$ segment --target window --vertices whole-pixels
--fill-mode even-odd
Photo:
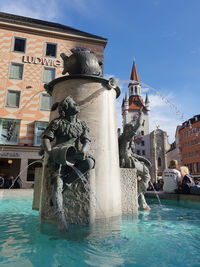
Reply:
[[[17,37],[15,37],[14,40],[14,45],[13,50],[16,52],[25,52],[26,39],[21,38]]]
[[[192,163],[189,163],[188,166],[190,174],[191,172],[192,174]]]
[[[23,72],[23,64],[13,63],[11,63],[10,72],[10,77],[11,79],[15,79],[22,80]]]
[[[57,47],[57,45],[56,44],[48,43],[46,45],[46,56],[55,57],[56,57]]]
[[[196,163],[194,161],[193,166],[193,172],[196,173],[197,171],[196,167]]]
[[[137,86],[135,86],[135,94],[137,94]]]
[[[144,135],[144,131],[142,129],[141,134],[142,135]]]
[[[46,128],[48,124],[48,122],[46,122],[36,121],[35,124],[34,139],[34,146],[40,146],[41,144],[41,135],[44,131]]]
[[[137,150],[136,154],[137,152],[137,155],[140,155],[140,150]]]
[[[43,74],[43,81],[44,83],[48,83],[54,79],[55,79],[55,69],[53,68],[44,67]]]
[[[198,174],[200,171],[200,162],[196,162],[196,166]]]
[[[20,122],[19,120],[7,119],[0,119],[0,144],[5,144],[14,145],[18,144],[18,138],[19,134]]]
[[[50,96],[47,94],[42,94],[41,101],[41,109],[44,110],[50,110],[51,106],[51,96]]]
[[[142,155],[145,156],[145,150],[142,150]]]
[[[145,144],[144,140],[141,141],[141,146],[144,146]]]
[[[8,90],[7,96],[7,100],[6,105],[9,107],[19,107],[20,97],[20,91],[16,91]]]
[[[161,159],[162,158],[158,157],[158,166],[161,167]]]

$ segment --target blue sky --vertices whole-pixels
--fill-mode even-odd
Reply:
[[[200,103],[200,95],[199,91],[200,83],[200,35],[199,31],[200,21],[199,10],[200,12],[200,0],[131,0],[124,1],[108,0],[38,0],[31,1],[21,0],[0,0],[0,10],[6,12],[56,22],[81,30],[107,38],[108,38],[108,43],[105,50],[104,59],[104,73],[107,78],[110,75],[116,77],[119,81],[122,92],[121,96],[117,102],[118,126],[121,126],[121,114],[120,107],[122,98],[127,89],[128,84],[122,81],[129,80],[134,56],[136,60],[136,66],[140,81],[157,90],[157,92],[146,87],[144,88],[143,92],[148,91],[151,104],[150,121],[150,130],[154,130],[157,124],[168,133],[170,143],[174,140],[176,126],[195,115],[200,113],[199,105]]]

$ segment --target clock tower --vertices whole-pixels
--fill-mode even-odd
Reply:
[[[142,89],[141,86],[137,72],[135,63],[134,59],[130,78],[130,82],[128,86],[129,95],[128,97],[126,93],[124,100],[123,98],[122,107],[122,115],[123,129],[125,125],[125,124],[130,123],[134,125],[136,121],[140,108],[142,107],[144,118],[143,124],[142,125],[139,129],[137,135],[137,140],[135,153],[139,155],[144,156],[149,159],[150,159],[150,149],[149,128],[149,120],[150,104],[148,96],[146,93],[145,100],[144,102],[141,96]]]

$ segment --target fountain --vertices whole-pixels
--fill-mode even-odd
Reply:
[[[60,172],[66,182],[62,186],[63,209],[60,210],[66,229],[68,223],[85,224],[90,225],[70,225],[69,231],[64,235],[55,231],[55,225],[41,223],[40,228],[41,232],[38,231],[38,213],[30,209],[32,199],[23,198],[11,200],[1,197],[1,241],[2,245],[1,258],[2,264],[8,266],[22,265],[31,266],[158,266],[157,257],[168,266],[191,265],[191,261],[198,267],[199,257],[198,251],[199,245],[199,232],[198,228],[199,212],[191,205],[192,209],[177,207],[172,203],[161,207],[152,203],[151,207],[152,212],[140,212],[139,216],[123,216],[122,221],[120,214],[137,214],[137,182],[136,177],[143,161],[136,158],[133,151],[134,143],[129,138],[129,134],[134,135],[135,130],[142,121],[142,117],[138,115],[138,125],[134,129],[127,125],[120,140],[119,152],[115,118],[115,100],[120,92],[114,79],[106,80],[96,74],[72,74],[56,79],[45,87],[52,96],[53,103],[49,126],[63,118],[67,106],[72,104],[80,106],[80,113],[71,114],[72,110],[67,114],[73,125],[73,119],[89,130],[88,136],[78,148],[71,141],[69,145],[58,146],[59,142],[52,137],[52,142],[48,142],[47,134],[48,130],[43,133],[43,147],[46,152],[44,158],[44,167],[42,173],[38,170],[36,177],[34,191],[40,199],[40,216],[42,222],[57,222],[59,213],[55,213],[53,196],[55,180],[51,182],[52,174],[52,168],[48,166],[51,156],[53,162],[69,170],[72,175],[68,184],[69,177],[65,177],[65,173]],[[78,154],[81,160],[92,159],[93,165],[88,164],[90,168],[84,171],[80,164],[76,163]],[[174,259],[174,248],[177,243],[177,237],[179,243],[184,244],[176,249],[176,256]],[[142,182],[146,182],[150,178],[146,172]],[[119,153],[123,155],[120,159],[121,170],[119,166]],[[106,219],[114,217],[113,221]],[[38,200],[35,194],[34,200]],[[182,226],[180,231],[180,220]],[[63,56],[66,62],[67,57]],[[129,156],[128,160],[125,153]]]
[[[120,95],[120,90],[114,78],[108,80],[101,77],[101,65],[93,53],[83,48],[74,48],[70,57],[60,54],[64,61],[64,69],[63,74],[68,73],[70,74],[56,79],[44,86],[46,90],[52,97],[52,108],[50,116],[50,123],[43,135],[43,147],[45,151],[44,165],[42,175],[40,201],[40,214],[41,222],[53,222],[62,221],[65,229],[67,227],[66,222],[75,223],[91,223],[98,219],[104,219],[119,216],[123,213],[137,213],[137,202],[136,181],[134,171],[128,174],[131,179],[132,186],[128,183],[127,174],[120,174],[115,102],[117,97]],[[52,129],[60,129],[59,122],[67,113],[67,121],[76,128],[76,122],[80,122],[82,133],[73,137],[69,142],[65,142],[66,136],[64,137],[57,133],[56,136],[52,136]],[[76,165],[77,159],[77,155],[82,153],[81,160],[87,155],[85,147],[89,148],[87,158],[92,159],[96,163],[85,169]],[[72,107],[72,101],[75,106],[80,106],[80,113],[68,110],[63,107]],[[81,139],[80,135],[89,130],[89,136]],[[77,172],[85,174],[85,179],[78,179]],[[72,139],[77,138],[76,142],[82,143],[82,147],[73,144]],[[71,173],[69,180],[65,177],[66,173]],[[61,184],[54,181],[59,179],[62,180]],[[67,182],[63,184],[64,176]],[[132,197],[127,201],[127,195]],[[40,190],[36,185],[35,190]],[[55,201],[56,197],[59,201]]]

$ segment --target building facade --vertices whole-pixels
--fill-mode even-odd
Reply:
[[[140,84],[135,64],[135,62],[134,61],[130,78],[131,82],[128,87],[129,89],[129,96],[126,95],[122,103],[122,117],[123,129],[125,124],[130,123],[134,125],[137,119],[138,113],[141,108],[142,108],[144,117],[144,121],[137,134],[138,136],[138,142],[136,142],[136,150],[135,152],[139,155],[144,156],[149,159],[150,159],[150,150],[149,129],[149,120],[150,104],[147,93],[146,98],[144,103],[141,96],[141,84]]]
[[[175,136],[175,140],[171,145],[170,143],[170,147],[168,151],[167,152],[167,166],[169,166],[170,161],[173,160],[177,160],[178,164],[178,167],[182,166],[181,156],[179,140],[179,130],[181,127],[182,126],[177,126]]]
[[[186,166],[189,168],[190,172],[193,176],[200,177],[200,114],[198,114],[183,123],[179,130],[179,140],[181,155],[181,164]]]
[[[168,142],[168,137],[166,132],[158,128],[157,129],[151,132],[150,135],[150,147],[151,155],[150,160],[152,165],[151,170],[151,176],[152,182],[156,182],[158,181],[158,177],[161,177],[164,170],[165,169],[167,168],[168,164],[167,160],[167,156],[166,152],[170,149],[170,146]]]
[[[41,134],[48,124],[51,104],[51,98],[44,89],[44,84],[49,82],[55,78],[62,76],[63,64],[59,53],[64,53],[69,56],[71,54],[70,50],[75,47],[84,47],[93,51],[99,60],[103,61],[104,50],[107,40],[98,36],[84,32],[59,24],[4,13],[0,13],[0,56],[1,60],[0,67],[0,175],[7,177],[11,175],[15,177],[19,175],[22,181],[24,187],[29,187],[33,184],[34,178],[34,169],[40,165],[38,153],[41,142],[40,138]]]

